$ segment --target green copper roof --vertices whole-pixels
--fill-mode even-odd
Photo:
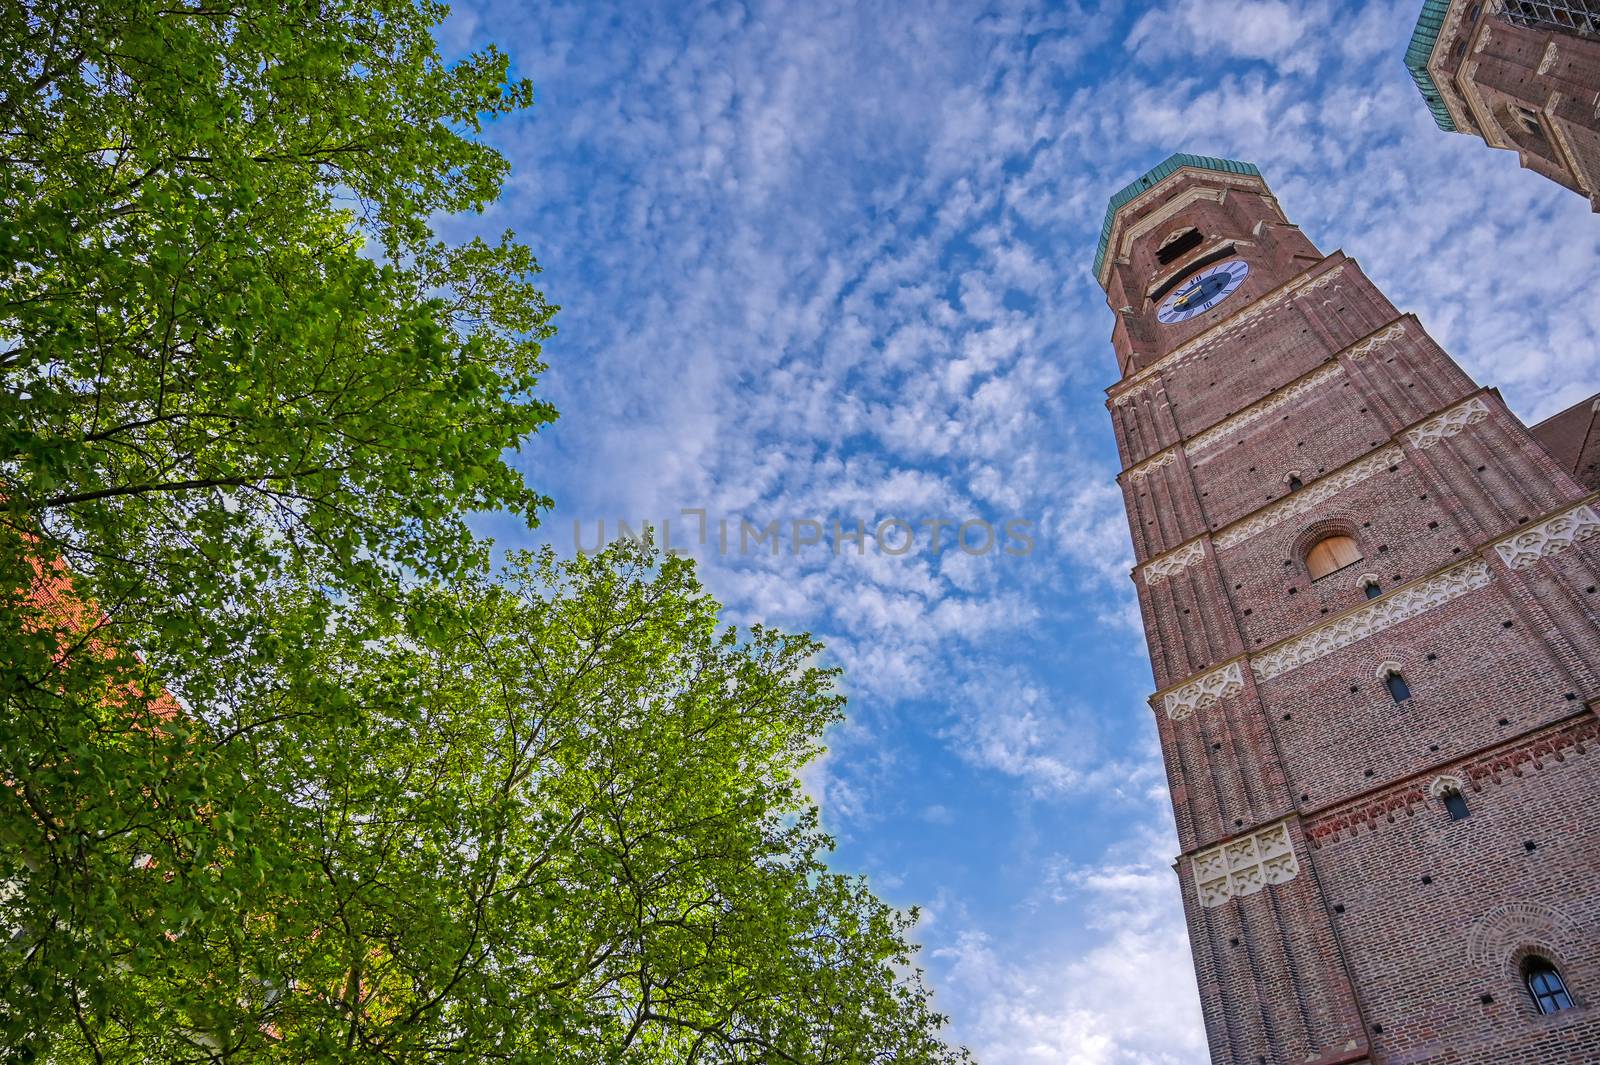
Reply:
[[[1440,129],[1450,133],[1458,130],[1443,101],[1441,93],[1428,69],[1428,63],[1449,8],[1450,0],[1425,0],[1405,55],[1405,65],[1422,94],[1427,105]]]
[[[1175,153],[1117,192],[1111,198],[1106,212],[1095,260],[1095,275],[1099,276],[1107,252],[1115,213],[1119,208],[1183,167],[1191,167],[1260,177],[1259,169],[1253,164],[1217,158],[1180,153]]]

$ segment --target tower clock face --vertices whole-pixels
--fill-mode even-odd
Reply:
[[[1181,323],[1218,305],[1235,291],[1248,275],[1249,267],[1245,261],[1236,259],[1209,267],[1183,284],[1164,301],[1158,312],[1158,320],[1164,324]]]

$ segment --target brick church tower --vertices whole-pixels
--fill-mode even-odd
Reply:
[[[1176,861],[1213,1061],[1221,1063],[1600,1063],[1600,589],[1600,498],[1553,459],[1492,390],[1480,387],[1342,253],[1323,254],[1288,220],[1253,165],[1177,154],[1112,197],[1095,267],[1117,321],[1112,336],[1122,378],[1108,390],[1137,565],[1133,573],[1156,679],[1153,699],[1182,853]]]
[[[1595,211],[1600,211],[1600,0],[1425,0],[1405,55],[1405,63],[1441,130],[1479,135],[1489,146],[1517,152],[1521,166],[1539,173],[1586,197]]]

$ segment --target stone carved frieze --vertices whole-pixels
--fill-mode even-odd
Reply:
[[[1428,449],[1443,440],[1458,434],[1470,426],[1488,418],[1490,412],[1487,404],[1481,396],[1476,396],[1407,431],[1405,435],[1410,443],[1418,449]]]
[[[1146,564],[1143,571],[1144,581],[1147,586],[1153,586],[1162,582],[1167,578],[1203,560],[1204,556],[1204,543],[1198,540],[1173,552],[1160,556]]]
[[[1403,336],[1406,331],[1405,321],[1399,321],[1349,349],[1349,356],[1356,360],[1362,359],[1376,350]]]
[[[1514,569],[1523,568],[1547,556],[1556,554],[1600,532],[1600,516],[1590,504],[1585,503],[1518,532],[1495,543],[1494,549],[1507,566]]]
[[[1270,884],[1280,884],[1293,880],[1300,870],[1286,823],[1280,822],[1246,836],[1198,853],[1192,858],[1192,869],[1201,906],[1209,908],[1219,906],[1231,899],[1257,893]]]
[[[1176,721],[1187,719],[1196,711],[1208,708],[1222,700],[1238,694],[1244,690],[1243,672],[1239,662],[1231,662],[1165,694],[1163,701],[1165,711],[1169,719]]]
[[[1329,380],[1342,374],[1344,369],[1338,363],[1332,363],[1277,392],[1256,404],[1243,410],[1189,439],[1186,449],[1191,456],[1215,445],[1235,433],[1311,392]]]
[[[1113,401],[1115,407],[1121,407],[1126,405],[1149,388],[1154,383],[1154,379],[1146,379],[1136,386],[1118,394]]]
[[[1342,271],[1342,266],[1321,275],[1298,291],[1303,295],[1312,293],[1337,281]]]
[[[1168,465],[1175,459],[1176,451],[1170,448],[1128,470],[1127,477],[1130,483],[1136,483],[1151,473]]]
[[[1538,75],[1546,75],[1553,67],[1558,56],[1558,45],[1553,39],[1548,45],[1537,69]]]
[[[1386,447],[1358,461],[1314,482],[1255,513],[1250,518],[1225,528],[1213,538],[1219,550],[1232,547],[1282,522],[1306,512],[1335,495],[1398,463],[1404,456],[1400,448]]]
[[[1474,559],[1444,571],[1422,582],[1393,592],[1358,609],[1252,658],[1251,666],[1259,681],[1268,680],[1487,585],[1493,579],[1488,563],[1481,559]]]

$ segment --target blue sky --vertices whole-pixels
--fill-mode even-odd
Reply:
[[[1400,62],[1419,3],[1174,2],[1164,5],[894,4],[478,4],[458,6],[440,36],[447,55],[495,41],[536,85],[536,109],[487,131],[514,167],[502,202],[475,226],[514,229],[539,252],[549,295],[562,306],[545,389],[564,417],[521,456],[528,478],[558,501],[537,535],[570,551],[576,522],[593,545],[597,522],[673,520],[673,542],[689,545],[701,509],[713,534],[692,552],[730,618],[816,632],[845,670],[851,716],[808,781],[840,843],[836,865],[865,873],[889,901],[922,907],[923,964],[956,1036],[987,1062],[1165,1063],[1203,1060],[1204,1045],[1172,862],[1176,849],[1149,707],[1151,677],[1128,574],[1131,558],[1103,389],[1114,379],[1110,316],[1090,269],[1107,196],[1174,150],[1256,162],[1289,214],[1325,253],[1342,247],[1476,375],[1532,420],[1600,389],[1600,225],[1582,201],[1473,139],[1437,131]],[[1031,521],[1031,553],[932,551],[926,525],[907,554],[830,549],[834,520],[848,531],[890,520]],[[784,525],[781,555],[738,551],[739,520]],[[826,542],[794,550],[793,521],[823,527]],[[529,534],[493,520],[484,527],[507,545]],[[717,521],[730,521],[730,551],[716,549]]]

